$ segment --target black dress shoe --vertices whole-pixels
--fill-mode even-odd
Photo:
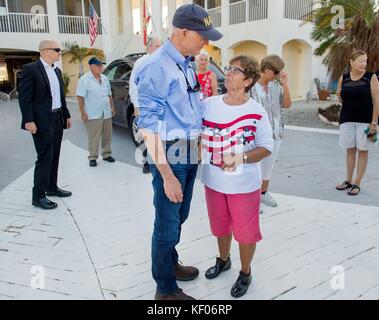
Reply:
[[[112,156],[110,156],[108,157],[103,159],[103,160],[108,162],[113,163],[116,161]]]
[[[210,268],[206,271],[205,276],[208,279],[213,279],[217,277],[220,273],[229,270],[231,267],[231,260],[229,256],[227,261],[224,261],[218,257],[217,257],[215,266],[214,266]]]
[[[73,194],[71,192],[63,190],[57,187],[56,189],[52,191],[49,191],[45,194],[48,196],[65,197],[69,197]]]
[[[152,171],[150,171],[150,167],[148,163],[145,163],[143,167],[143,172],[144,174],[148,174]]]
[[[95,160],[90,160],[89,162],[89,166],[92,167],[96,167],[97,165],[97,161]]]
[[[241,272],[237,280],[233,286],[231,290],[231,295],[236,298],[242,297],[247,291],[252,280],[251,272],[247,275]]]
[[[54,209],[58,207],[57,203],[50,201],[48,198],[44,197],[45,198],[35,199],[32,202],[32,204],[33,206],[41,208],[46,210],[50,210]]]

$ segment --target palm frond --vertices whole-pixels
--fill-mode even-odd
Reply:
[[[313,28],[311,34],[312,39],[320,43],[318,47],[315,51],[315,55],[321,56],[325,55],[323,61],[331,72],[334,79],[338,79],[349,67],[349,59],[351,54],[354,49],[360,49],[366,51],[369,57],[368,70],[375,71],[379,68],[379,9],[376,5],[375,0],[318,0],[309,18],[305,23],[313,23]],[[336,30],[333,28],[331,23],[335,17],[335,13],[332,13],[332,8],[336,6],[341,6],[344,10],[344,28]]]

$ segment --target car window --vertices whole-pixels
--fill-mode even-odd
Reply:
[[[213,62],[209,62],[208,68],[215,74],[218,80],[222,80],[224,79],[224,75],[222,71],[215,65],[214,64]],[[195,62],[193,61],[192,60],[191,64],[194,69],[197,70],[197,66]]]
[[[128,71],[127,70],[125,74],[123,74],[123,76],[121,78],[121,80],[129,80],[132,70],[130,68]]]
[[[104,73],[108,78],[110,80],[124,80],[127,76],[127,74],[131,72],[131,68],[128,64],[124,63],[120,64],[116,64],[108,69],[105,70]]]
[[[112,68],[112,66],[108,69],[104,70],[104,74],[108,77],[109,80],[113,80],[115,79],[115,75],[118,67],[119,66],[115,65]]]
[[[124,80],[127,76],[127,74],[131,71],[131,67],[127,64],[120,64],[116,72],[115,78],[113,79],[118,80]]]
[[[220,69],[211,63],[209,65],[209,69],[216,74],[216,76],[218,80],[223,79],[224,79],[224,75]]]

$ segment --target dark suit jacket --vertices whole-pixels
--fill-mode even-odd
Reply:
[[[19,103],[22,115],[22,129],[25,129],[25,124],[29,122],[35,122],[38,130],[41,131],[48,130],[50,121],[52,115],[51,111],[52,107],[52,96],[51,94],[49,80],[43,64],[40,60],[35,61],[35,62],[25,65],[23,69],[19,87]],[[62,75],[60,70],[56,67],[55,71],[58,77],[60,85],[62,108],[62,117],[63,127],[66,129],[67,119],[71,117],[68,109],[64,95]]]

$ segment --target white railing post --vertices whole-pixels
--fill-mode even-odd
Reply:
[[[160,38],[162,37],[162,1],[160,0],[155,0],[151,2],[152,9],[151,7],[151,9],[153,32],[156,35]]]
[[[267,42],[267,54],[276,54],[282,57],[283,48],[281,42],[277,41],[276,34],[280,33],[280,30],[277,29],[281,27],[280,21],[283,21],[284,13],[284,6],[285,0],[269,0],[268,7],[268,17],[269,21],[276,21],[271,26],[270,35]]]
[[[250,0],[246,0],[246,17],[245,22],[249,22],[250,20],[250,3],[251,5],[250,1],[251,2]]]
[[[48,18],[49,32],[49,33],[53,35],[53,39],[54,38],[58,39],[59,32],[58,21],[58,12],[57,1],[46,1]]]
[[[169,35],[172,31],[172,22],[173,18],[176,8],[176,0],[167,0],[168,10],[168,18],[167,22],[168,26],[168,33]]]
[[[222,29],[226,30],[228,28],[229,24],[230,9],[229,4],[229,0],[221,0],[221,25]]]
[[[8,32],[12,31],[9,29],[11,28],[10,23],[9,15],[8,4],[8,0],[5,0],[6,8],[7,17],[8,27]]]
[[[101,26],[104,26],[102,33],[102,45],[106,60],[108,62],[110,61],[113,49],[116,45],[115,37],[113,38],[112,34],[115,34],[114,29],[114,23],[112,26],[112,19],[114,19],[115,15],[114,11],[113,11],[115,3],[107,0],[108,1],[100,1],[101,19],[99,22]]]

